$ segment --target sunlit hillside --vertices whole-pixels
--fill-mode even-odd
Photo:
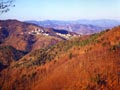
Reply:
[[[120,0],[0,0],[0,90],[120,90]]]
[[[0,72],[0,85],[1,90],[100,90],[119,90],[120,88],[120,58],[119,59],[120,51],[119,53],[120,47],[120,28],[119,26],[109,30],[107,30],[96,34],[85,36],[83,36],[69,40],[65,41],[62,41],[54,45],[49,47],[36,50],[33,51],[27,54],[18,60],[18,61],[11,63],[11,65]]]

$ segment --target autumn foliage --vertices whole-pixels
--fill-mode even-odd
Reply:
[[[25,55],[17,61],[12,63],[8,68],[3,69],[0,73],[0,89],[3,90],[120,90],[120,28],[119,26],[109,30],[107,30],[96,34],[85,36],[83,36],[69,40],[65,41],[62,41],[52,46],[50,46],[40,49],[34,50],[31,52]]]

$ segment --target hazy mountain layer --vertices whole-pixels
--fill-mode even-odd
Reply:
[[[102,19],[104,20],[83,20],[69,21],[61,21],[53,20],[39,21],[29,20],[31,21],[25,21],[27,22],[36,24],[40,26],[52,28],[58,29],[62,29],[74,32],[85,35],[87,34],[91,34],[96,33],[102,31],[106,29],[109,29],[114,27],[120,25],[120,21],[114,20],[106,20]]]

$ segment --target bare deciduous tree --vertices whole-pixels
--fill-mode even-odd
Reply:
[[[12,3],[16,0],[0,0],[0,14],[8,12],[10,9],[10,7],[14,7],[16,6]]]

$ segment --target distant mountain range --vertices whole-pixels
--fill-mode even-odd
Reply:
[[[52,20],[38,21],[33,20],[25,21],[26,22],[36,24],[40,26],[46,27],[49,28],[62,29],[74,32],[85,35],[87,34],[91,34],[99,32],[103,30],[112,28],[116,26],[120,25],[120,21],[116,20],[102,19],[100,20],[83,20],[69,21],[64,21]]]

